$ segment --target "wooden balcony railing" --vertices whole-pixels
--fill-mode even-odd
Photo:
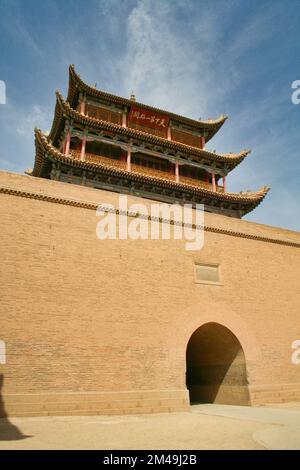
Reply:
[[[158,178],[175,182],[176,179],[175,174],[156,169],[151,168],[144,166],[131,163],[131,172],[147,175]],[[118,160],[104,156],[87,153],[85,153],[85,161],[96,163],[101,163],[106,165],[115,167],[123,170],[127,170],[127,165],[126,161]],[[180,176],[179,182],[191,186],[204,188],[212,191],[212,184],[204,181],[184,176]],[[71,150],[70,153],[73,157],[79,160],[81,159],[80,153],[74,150]],[[223,186],[218,186],[217,184],[216,188],[217,192],[224,192]]]

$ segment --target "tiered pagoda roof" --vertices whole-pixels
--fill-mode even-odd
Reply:
[[[108,132],[109,138],[113,134],[121,136],[139,142],[145,142],[166,148],[169,151],[180,152],[198,159],[205,159],[211,162],[224,162],[230,171],[243,161],[245,157],[252,152],[249,150],[244,150],[239,153],[219,154],[202,149],[200,149],[184,144],[173,141],[138,130],[101,120],[83,115],[75,109],[73,109],[67,101],[65,101],[61,93],[56,91],[56,102],[54,118],[51,130],[49,134],[49,139],[56,145],[65,125],[66,121],[73,122],[73,125],[80,124],[91,129],[97,129],[104,132]]]
[[[94,87],[90,86],[83,81],[78,73],[76,73],[73,63],[69,68],[69,86],[67,98],[67,102],[74,108],[78,102],[80,92],[86,93],[86,95],[99,99],[103,99],[123,106],[132,106],[132,100],[121,97],[105,92]],[[146,110],[167,114],[172,119],[186,124],[199,130],[205,130],[209,133],[205,141],[208,141],[217,133],[228,117],[229,116],[223,115],[216,119],[215,120],[211,119],[205,121],[195,120],[179,115],[135,101],[135,105]]]
[[[247,150],[238,153],[220,154],[209,151],[202,146],[190,145],[171,138],[178,129],[191,137],[195,143],[198,138],[207,141],[217,132],[227,118],[223,116],[216,120],[197,121],[107,93],[85,84],[75,70],[73,65],[69,68],[69,87],[67,100],[57,91],[56,96],[56,103],[53,124],[50,132],[47,136],[35,128],[36,155],[34,167],[30,174],[37,177],[50,178],[118,192],[135,194],[144,197],[169,202],[203,204],[206,210],[217,212],[236,217],[240,217],[254,209],[263,199],[268,191],[267,186],[255,192],[250,191],[238,193],[227,192],[225,186],[226,175],[238,165],[251,152]],[[154,113],[154,116],[166,116],[169,123],[168,134],[155,135],[156,131],[147,127],[131,125],[130,112],[133,106],[146,113]],[[127,116],[115,122],[90,115],[85,106],[86,102],[100,107],[118,106],[112,111]],[[132,160],[131,154],[144,158],[148,158],[150,163],[139,163],[140,159]],[[189,177],[183,172],[181,176],[179,168],[187,168]],[[223,187],[217,183],[223,178]],[[87,149],[86,145],[90,145],[91,152]],[[107,156],[107,148],[111,149]],[[123,158],[125,150],[127,157]],[[159,161],[164,171],[159,166]]]

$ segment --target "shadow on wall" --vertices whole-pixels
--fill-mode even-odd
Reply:
[[[10,441],[19,440],[27,438],[32,436],[25,435],[19,430],[17,426],[13,425],[9,420],[6,412],[2,396],[2,391],[4,380],[3,374],[0,374],[0,441]]]
[[[190,339],[187,349],[187,387],[189,391],[191,403],[215,403],[237,405],[250,405],[245,356],[241,345],[233,333],[221,324],[211,322],[203,325],[194,332]]]

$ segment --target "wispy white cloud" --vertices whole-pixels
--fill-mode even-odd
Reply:
[[[172,2],[164,2],[141,0],[130,14],[127,21],[127,51],[122,63],[122,69],[127,72],[124,75],[124,87],[129,92],[133,89],[137,95],[137,99],[199,118],[200,109],[205,112],[208,107],[209,101],[205,91],[205,86],[207,82],[206,73],[202,73],[201,81],[199,77],[199,69],[206,70],[209,57],[209,53],[203,43],[191,44],[188,38],[179,30],[174,17]]]
[[[235,113],[216,137],[207,146],[220,152],[237,151],[250,147],[253,151],[251,155],[229,178],[229,189],[237,191],[244,189],[256,189],[266,184],[273,186],[273,192],[259,210],[264,218],[268,212],[270,218],[276,226],[276,220],[282,220],[287,223],[288,217],[283,215],[285,206],[290,208],[284,214],[299,213],[294,197],[282,184],[280,176],[287,171],[286,164],[290,161],[290,168],[300,169],[296,162],[295,149],[289,130],[282,132],[283,115],[288,98],[288,91],[271,82],[262,84],[262,89],[257,91],[257,98],[253,102],[253,96],[240,91],[243,87],[256,80],[260,83],[260,70],[254,67],[249,77],[249,69],[244,67],[243,63],[250,51],[254,51],[270,39],[278,25],[278,7],[273,5],[246,19],[231,32],[231,41],[226,41],[229,29],[232,10],[237,6],[234,1],[217,8],[206,8],[195,14],[195,10],[187,4],[186,20],[190,26],[183,32],[179,30],[174,15],[174,3],[140,0],[128,16],[127,25],[127,51],[122,63],[125,72],[123,76],[124,88],[128,90],[134,89],[139,100],[195,118],[207,118],[226,111],[225,107],[228,103]],[[239,89],[240,100],[233,108],[230,101],[235,99],[236,89]],[[294,219],[291,223],[294,228],[298,221]],[[276,204],[276,210],[272,211],[272,204]]]
[[[231,27],[230,20],[235,7],[235,2],[222,3],[218,2],[212,7],[205,2],[206,7],[195,8],[195,4],[187,2],[184,6],[186,27],[182,29],[176,8],[181,2],[162,2],[158,0],[140,0],[130,13],[127,20],[127,51],[122,61],[122,74],[121,78],[128,93],[133,89],[139,99],[197,118],[212,117],[212,112],[221,113],[228,97],[237,85],[240,86],[243,79],[240,66],[236,61],[251,48],[257,47],[272,31],[270,25],[272,13],[267,8],[264,14],[251,18],[245,26],[232,32],[233,40],[228,42],[228,31]],[[268,25],[270,32],[265,32]]]
[[[108,91],[125,96],[134,90],[139,101],[195,118],[213,118],[224,112],[231,117],[207,147],[222,152],[237,151],[251,147],[253,152],[228,178],[229,190],[256,189],[264,184],[270,184],[274,188],[263,204],[249,218],[300,228],[297,208],[294,202],[299,195],[298,185],[294,176],[300,169],[296,153],[300,143],[294,124],[290,119],[290,83],[277,82],[277,71],[280,64],[274,50],[275,39],[280,32],[282,14],[287,14],[282,2],[266,2],[264,7],[250,8],[244,13],[243,3],[238,0],[215,1],[149,0],[91,0],[89,8],[65,22],[61,17],[59,3],[53,2],[52,13],[60,24],[55,32],[51,31],[53,56],[49,48],[49,83],[46,82],[48,106],[41,105],[37,97],[29,108],[6,105],[5,116],[0,113],[1,129],[6,135],[6,143],[0,141],[0,158],[7,163],[12,154],[15,167],[19,171],[32,164],[34,152],[33,143],[33,129],[35,125],[45,130],[49,129],[53,117],[54,101],[51,91],[58,87],[67,88],[67,64],[74,63],[85,81]],[[23,41],[27,49],[38,58],[41,51],[33,33],[20,15],[15,1],[16,16],[7,27],[10,37],[16,42]],[[284,182],[288,173],[291,175],[289,189]],[[276,46],[283,48],[289,45],[283,40]],[[295,74],[290,81],[300,77]],[[13,38],[14,27],[17,35]]]
[[[1,27],[5,29],[11,38],[12,41],[17,41],[20,45],[31,53],[36,55],[40,58],[43,57],[43,53],[37,42],[26,26],[19,9],[18,4],[15,0],[2,0],[1,13]]]
[[[19,117],[16,128],[16,132],[22,137],[26,138],[31,135],[35,127],[40,127],[46,132],[45,126],[47,126],[49,118],[49,114],[43,109],[38,105],[34,104],[26,113]]]
[[[0,161],[2,166],[11,170],[19,171],[23,172],[28,166],[31,166],[34,158],[34,127],[38,127],[46,131],[50,126],[53,115],[53,109],[42,107],[36,103],[29,108],[21,107],[9,100],[6,105],[1,107],[0,111],[0,124],[1,132],[7,138],[0,140]]]
[[[233,34],[232,39],[225,50],[226,58],[230,59],[230,64],[244,55],[250,50],[254,50],[258,48],[264,40],[265,40],[273,36],[274,30],[274,20],[278,19],[280,21],[278,9],[276,5],[272,4],[272,8],[265,8],[263,14],[258,14],[249,19],[247,23],[239,27],[237,25],[237,34]]]

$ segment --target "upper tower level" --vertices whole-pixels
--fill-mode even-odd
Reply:
[[[132,99],[127,99],[107,93],[85,84],[75,70],[72,64],[69,68],[69,88],[67,100],[71,107],[81,113],[91,117],[145,132],[166,139],[202,149],[205,147],[205,142],[209,141],[221,127],[227,118],[227,116],[221,116],[215,120],[200,121],[194,120],[160,109],[149,106],[138,102]]]
[[[122,98],[99,90],[84,83],[71,64],[69,71],[69,87],[67,100],[57,91],[56,96],[56,104],[52,128],[47,136],[36,128],[36,156],[34,168],[31,175],[100,188],[118,192],[135,194],[142,197],[174,203],[204,204],[205,210],[240,217],[253,209],[261,202],[268,190],[266,186],[257,192],[229,193],[226,187],[226,176],[249,155],[250,151],[245,150],[238,153],[221,154],[207,150],[204,145],[220,128],[226,119],[226,115],[214,120],[198,121],[143,104],[131,99]]]

